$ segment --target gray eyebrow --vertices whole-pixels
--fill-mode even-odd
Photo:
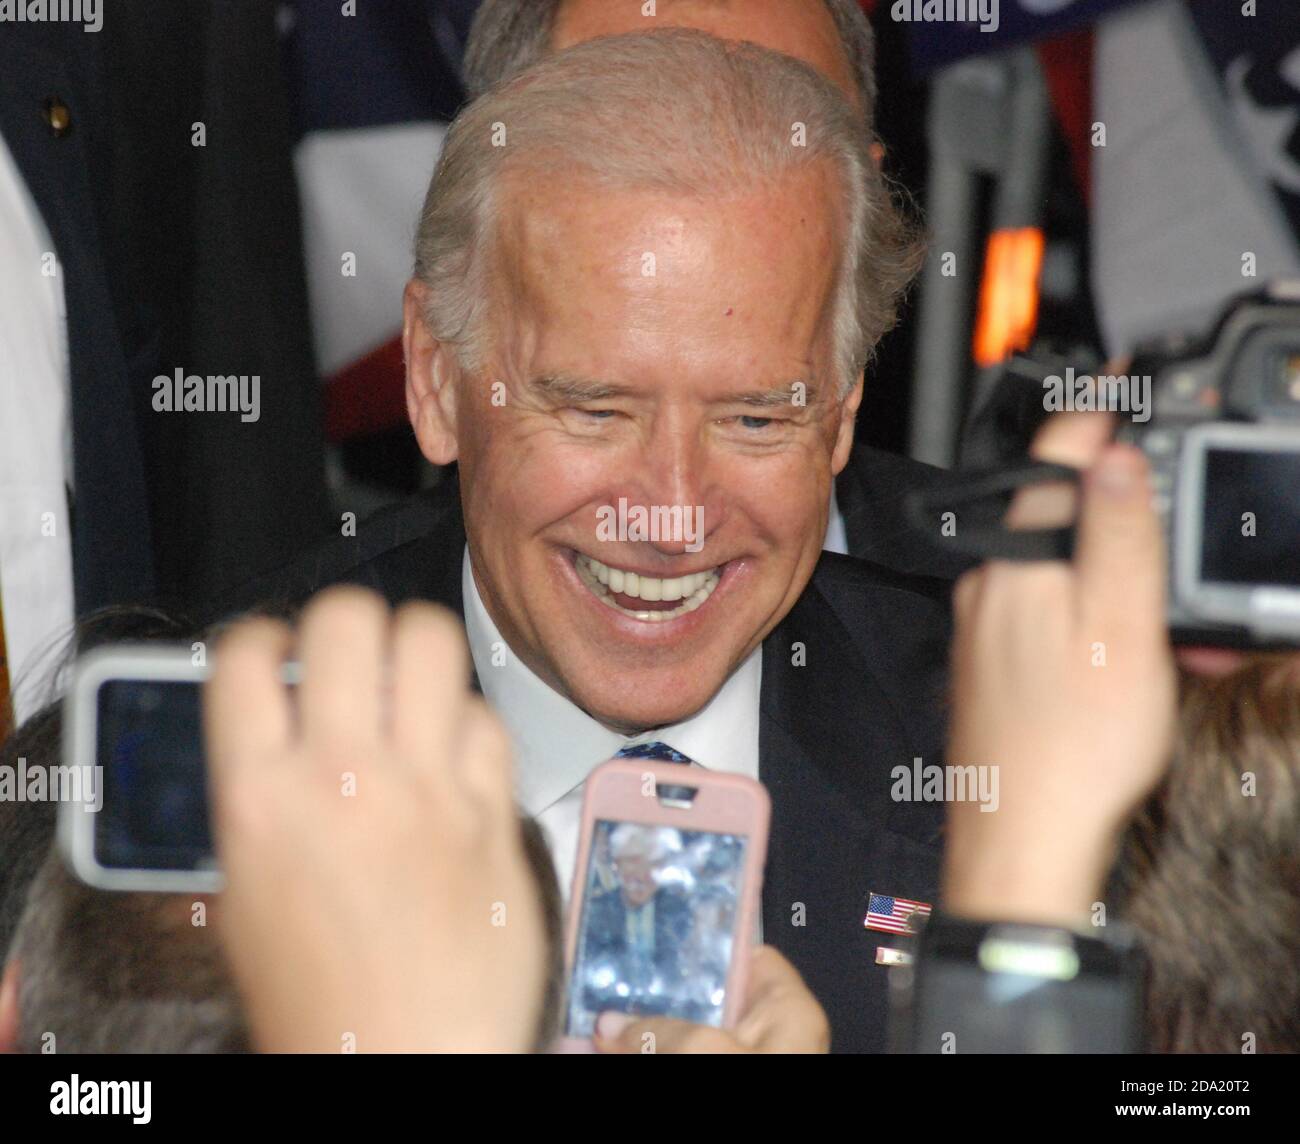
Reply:
[[[803,385],[803,391],[801,404],[810,405],[815,402],[818,392],[817,386],[810,382],[800,380],[765,390],[758,390],[735,394],[726,400],[758,408],[776,408],[793,404],[796,385]]]
[[[579,403],[604,400],[631,392],[626,387],[567,374],[548,374],[533,379],[528,386],[541,394],[554,400]]]
[[[544,396],[556,401],[577,404],[605,400],[630,394],[635,391],[625,386],[563,373],[551,373],[534,378],[529,384],[531,388]],[[816,400],[819,390],[815,384],[800,379],[786,384],[766,389],[737,392],[728,395],[712,404],[741,404],[756,408],[778,408],[793,404],[796,385],[802,385],[804,389],[802,404],[810,405]]]

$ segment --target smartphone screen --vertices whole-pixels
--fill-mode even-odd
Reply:
[[[598,1015],[605,1011],[671,1017],[715,1027],[722,1025],[727,982],[736,936],[737,917],[744,890],[747,838],[739,835],[599,819],[594,824],[588,864],[582,887],[582,911],[570,985],[566,1024],[568,1037],[590,1038]]]
[[[103,770],[103,806],[95,817],[95,856],[102,866],[118,869],[189,870],[212,868],[214,861],[207,798],[201,722],[201,692],[197,682],[116,679],[105,682],[98,691],[96,759]]]

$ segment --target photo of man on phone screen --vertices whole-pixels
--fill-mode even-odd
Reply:
[[[744,853],[741,840],[704,832],[685,832],[673,828],[604,821],[597,825],[586,889],[587,899],[572,1001],[571,1029],[575,1034],[603,1010],[675,1016],[705,1024],[719,1024]],[[700,989],[701,972],[711,967],[711,988]]]

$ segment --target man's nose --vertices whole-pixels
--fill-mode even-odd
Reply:
[[[646,442],[643,448],[638,482],[640,495],[647,507],[670,510],[673,521],[680,520],[684,527],[673,535],[660,535],[650,543],[668,556],[698,550],[705,537],[721,523],[722,499],[713,479],[707,445],[695,427],[665,419]]]

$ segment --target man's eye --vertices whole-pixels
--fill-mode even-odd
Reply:
[[[754,431],[759,431],[766,429],[775,424],[775,419],[755,416],[743,416],[738,419],[743,428]]]
[[[601,409],[580,409],[579,412],[592,419],[604,420],[612,418],[617,415],[615,410]]]

